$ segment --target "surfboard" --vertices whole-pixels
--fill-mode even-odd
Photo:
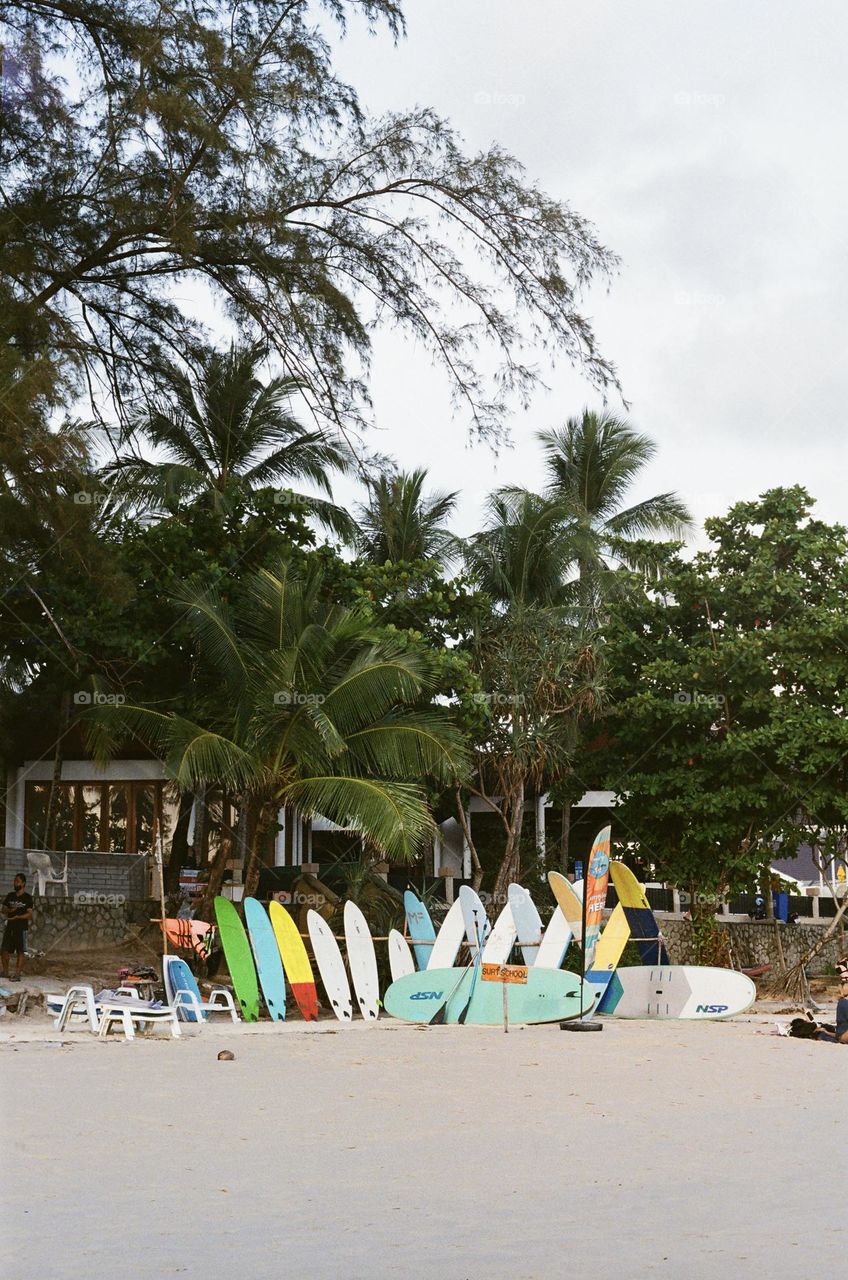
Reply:
[[[560,969],[573,936],[571,927],[557,903],[545,930],[535,960],[535,967]]]
[[[477,892],[469,886],[462,885],[459,892],[460,909],[462,914],[466,939],[472,956],[476,956],[478,947],[477,939],[479,935],[481,944],[485,944],[491,931],[491,924],[488,919],[484,906]]]
[[[596,836],[590,851],[588,861],[588,869],[584,888],[586,908],[585,966],[587,970],[591,969],[595,949],[600,932],[606,900],[609,877],[611,828],[608,824]]]
[[[245,920],[254,956],[259,982],[267,1009],[273,1020],[284,1020],[286,1009],[286,993],[284,969],[275,934],[264,906],[254,898],[248,896],[244,901]]]
[[[617,970],[613,975],[597,1012],[623,1018],[639,1018],[705,1020],[728,1018],[745,1012],[756,1000],[756,988],[751,979],[736,971],[719,968],[692,966],[634,966]]]
[[[305,1021],[318,1020],[317,993],[313,974],[307,951],[294,920],[288,911],[278,901],[270,901],[269,915],[286,976],[295,1000]]]
[[[427,969],[436,935],[436,931],[427,907],[411,889],[404,892],[404,906],[409,936],[413,946],[417,967],[422,970]]]
[[[543,928],[540,915],[528,891],[518,884],[510,884],[508,888],[508,900],[516,924],[518,941],[520,945],[525,965],[535,965],[542,939]]]
[[[515,920],[508,902],[498,917],[485,944],[482,955],[482,962],[502,965],[507,963],[517,936]]]
[[[222,946],[238,1003],[245,1021],[256,1021],[259,1017],[259,992],[256,971],[247,935],[236,908],[230,900],[219,896],[214,899],[215,914]]]
[[[377,963],[373,940],[365,917],[357,904],[347,900],[344,909],[344,929],[348,961],[354,992],[363,1017],[366,1021],[377,1020],[379,1016],[379,985]]]
[[[341,951],[329,925],[315,910],[310,909],[307,914],[307,926],[316,963],[330,1004],[337,1018],[344,1023],[352,1020],[352,1005],[350,987]]]
[[[427,969],[448,968],[453,965],[465,935],[465,924],[459,897],[451,906],[440,928],[432,948],[430,958],[427,965]]]
[[[638,881],[632,871],[621,862],[613,861],[610,865],[610,871],[619,901],[625,911],[632,936],[644,965],[670,966],[670,959],[658,923],[648,901],[643,887]]]
[[[196,979],[185,961],[178,957],[167,955],[163,957],[163,980],[168,1004],[173,1005],[176,993],[182,990],[190,992],[202,1003],[202,997]],[[194,1023],[206,1020],[202,1011],[199,1017],[194,1009],[188,1005],[180,1004],[177,1015],[181,1020]]]
[[[392,980],[394,981],[415,971],[415,965],[411,949],[405,937],[397,929],[391,929],[388,938],[389,963]]]
[[[579,896],[575,893],[573,884],[561,873],[556,871],[548,872],[548,882],[556,900],[557,906],[564,916],[575,939],[579,943],[582,937],[582,902]]]
[[[451,967],[410,974],[394,982],[384,996],[384,1009],[390,1016],[411,1022],[426,1023],[449,996],[445,1022],[455,1024],[468,999],[471,969]],[[509,1024],[531,1024],[572,1019],[580,1015],[582,985],[578,976],[565,971],[532,967],[527,971],[527,984],[505,983]],[[504,984],[496,981],[477,981],[466,1018],[466,1025],[502,1025],[504,1018]]]

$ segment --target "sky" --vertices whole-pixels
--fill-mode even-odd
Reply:
[[[407,4],[408,38],[396,48],[384,33],[372,38],[355,26],[337,49],[337,68],[357,89],[371,113],[429,105],[450,119],[473,151],[496,140],[523,161],[530,177],[594,222],[602,241],[623,260],[609,293],[600,287],[584,300],[604,353],[618,366],[631,423],[657,441],[658,453],[633,492],[634,499],[677,489],[699,522],[773,486],[801,483],[811,491],[821,518],[846,523],[846,321],[848,186],[844,161],[848,116],[845,76],[848,10],[839,0],[662,0],[617,0],[416,0]],[[393,335],[375,336],[372,389],[376,426],[369,443],[407,468],[426,466],[433,488],[462,490],[455,528],[465,535],[480,527],[485,495],[500,483],[541,486],[542,468],[534,434],[601,402],[596,392],[567,365],[546,374],[548,388],[512,420],[513,447],[496,457],[486,446],[470,445],[466,421],[452,414],[446,383],[424,354]],[[342,483],[336,496],[353,498]]]

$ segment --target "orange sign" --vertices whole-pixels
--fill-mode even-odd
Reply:
[[[481,975],[483,980],[525,985],[528,980],[528,966],[502,965],[487,963],[481,965]]]

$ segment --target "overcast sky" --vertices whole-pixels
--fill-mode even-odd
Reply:
[[[595,222],[603,242],[622,256],[622,270],[608,297],[600,289],[586,301],[605,352],[618,366],[633,423],[657,440],[659,452],[636,496],[677,488],[700,520],[769,487],[800,482],[813,492],[823,518],[845,521],[846,285],[848,99],[845,92],[848,10],[839,0],[697,0],[625,3],[577,0],[419,0],[406,6],[410,34],[399,47],[354,29],[338,50],[338,66],[373,112],[428,104],[450,118],[474,150],[496,140],[512,151],[543,186]],[[479,527],[482,498],[499,482],[540,483],[540,465],[532,434],[599,400],[577,375],[562,367],[527,413],[515,413],[514,448],[497,459],[483,446],[468,447],[465,422],[452,417],[444,382],[424,357],[391,336],[376,339],[373,388],[377,426],[373,446],[394,455],[404,467],[427,466],[434,487],[463,489],[458,531]]]

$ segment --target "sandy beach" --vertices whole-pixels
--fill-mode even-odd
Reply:
[[[481,1277],[516,1280],[592,1274],[702,1278],[766,1275],[771,1279],[836,1274],[844,1262],[846,1238],[840,1192],[846,1142],[839,1118],[848,1057],[836,1047],[768,1035],[775,1018],[755,1014],[724,1024],[606,1021],[602,1034],[569,1035],[552,1026],[503,1031],[484,1028],[418,1028],[399,1023],[211,1025],[178,1041],[157,1038],[100,1042],[81,1030],[58,1036],[47,1019],[7,1020],[0,1039],[7,1162],[3,1190],[5,1278],[160,1277],[180,1274],[225,1277]],[[217,1061],[220,1048],[233,1049],[235,1061]]]

